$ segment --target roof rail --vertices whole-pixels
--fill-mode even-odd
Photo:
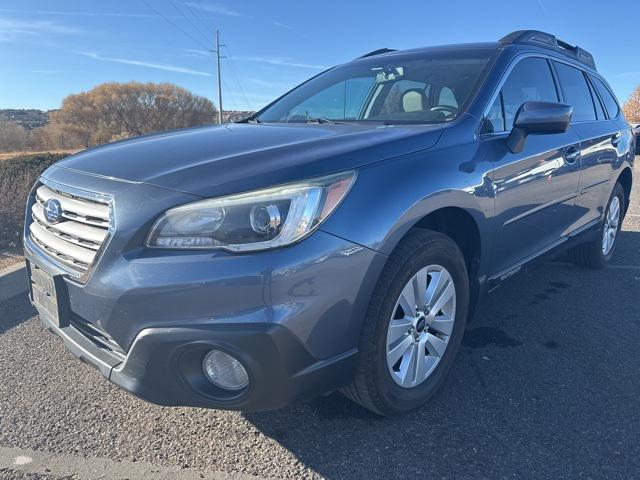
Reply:
[[[356,57],[359,59],[368,57],[396,51],[395,49],[383,48],[369,52],[359,57]]]
[[[510,33],[499,40],[504,44],[531,44],[536,45],[550,49],[569,57],[582,63],[587,66],[596,70],[596,66],[593,56],[585,50],[577,46],[573,46],[561,40],[557,39],[554,35],[536,30],[519,30]]]

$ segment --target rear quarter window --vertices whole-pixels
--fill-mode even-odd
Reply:
[[[617,101],[613,95],[603,82],[597,77],[590,75],[590,77],[604,104],[608,114],[609,118],[614,118],[618,116],[619,112],[619,105]]]

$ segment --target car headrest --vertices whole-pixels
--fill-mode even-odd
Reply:
[[[425,96],[423,91],[419,89],[408,89],[403,93],[402,98],[402,108],[404,112],[408,112],[423,111],[425,104]]]

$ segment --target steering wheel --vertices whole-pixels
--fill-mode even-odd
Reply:
[[[447,105],[441,105],[430,108],[431,111],[435,111],[442,112],[447,116],[455,116],[458,114],[459,110],[458,108],[453,106]]]

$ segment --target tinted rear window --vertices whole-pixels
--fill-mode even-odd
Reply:
[[[591,82],[587,82],[589,83],[589,87],[595,108],[596,109],[597,119],[602,120],[602,119],[606,119],[606,115],[604,111],[604,109],[600,100]]]
[[[614,96],[600,79],[592,75],[590,75],[594,85],[601,97],[610,118],[616,118],[619,112],[619,106]]]

